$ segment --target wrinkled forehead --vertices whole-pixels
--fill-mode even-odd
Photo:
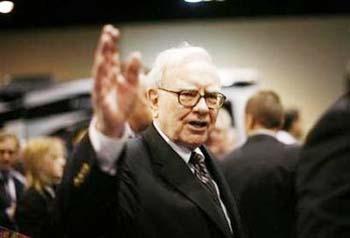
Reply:
[[[164,84],[168,87],[182,89],[203,89],[211,91],[216,91],[220,90],[220,82],[218,73],[216,67],[211,62],[204,59],[199,59],[191,62],[186,61],[178,65],[174,68],[170,70],[164,75],[163,80]]]

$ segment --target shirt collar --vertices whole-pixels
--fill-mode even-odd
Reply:
[[[186,165],[189,161],[191,156],[192,151],[185,147],[177,144],[170,140],[170,138],[163,133],[155,121],[153,124],[157,131],[160,135],[173,150],[186,162]],[[194,151],[200,154],[205,158],[205,157],[199,148],[198,147],[194,149]]]
[[[55,196],[55,192],[53,188],[49,186],[45,186],[44,189],[49,195],[50,196],[52,197],[50,198],[54,198]]]
[[[255,130],[250,133],[249,132],[249,137],[257,135],[268,135],[274,137],[276,137],[276,132],[272,131],[273,130],[263,129],[258,129],[256,130]]]

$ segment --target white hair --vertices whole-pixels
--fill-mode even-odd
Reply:
[[[165,78],[169,75],[175,76],[179,71],[180,66],[183,66],[190,62],[196,61],[197,60],[201,62],[206,62],[210,65],[212,65],[215,67],[209,54],[206,50],[200,47],[192,46],[185,42],[179,47],[175,48],[171,48],[161,52],[157,57],[151,70],[147,76],[147,82],[154,87],[161,86]]]

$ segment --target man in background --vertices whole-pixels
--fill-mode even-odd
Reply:
[[[259,91],[248,100],[245,110],[245,125],[248,138],[245,144],[233,151],[223,162],[224,174],[234,195],[238,200],[238,205],[243,225],[247,233],[250,238],[284,238],[295,237],[295,206],[294,183],[294,173],[297,160],[297,148],[289,148],[284,144],[278,141],[275,135],[281,126],[283,121],[283,108],[278,95],[272,91]]]
[[[14,220],[14,216],[16,207],[16,203],[18,199],[22,196],[24,189],[24,184],[25,180],[23,176],[13,168],[17,161],[20,150],[20,146],[18,138],[13,134],[2,132],[0,132],[0,226],[2,226],[12,230],[17,230],[16,224]]]

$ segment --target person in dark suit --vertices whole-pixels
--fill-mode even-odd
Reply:
[[[298,153],[299,148],[288,146],[278,141],[275,135],[283,122],[283,108],[277,94],[272,91],[259,91],[248,100],[245,111],[245,122],[248,139],[243,145],[235,150],[223,160],[224,173],[230,187],[234,195],[238,200],[238,206],[241,214],[242,222],[247,234],[251,238],[295,237],[295,221],[296,223],[295,211],[294,176]]]
[[[18,226],[20,232],[32,238],[45,238],[62,237],[56,232],[55,227],[54,201],[55,195],[55,187],[61,180],[63,173],[63,168],[65,164],[66,150],[64,143],[61,139],[53,137],[42,137],[31,139],[27,142],[23,152],[23,159],[26,170],[27,188],[22,197],[18,202],[15,216]]]
[[[297,168],[298,221],[297,225],[298,238],[315,238],[334,237],[341,238],[350,237],[350,149],[350,90],[331,106],[318,121],[308,135],[301,152],[301,158]]]
[[[14,168],[15,163],[16,163],[20,148],[19,140],[15,135],[10,133],[0,132],[0,226],[5,227],[11,230],[17,230],[17,226],[14,219],[14,215],[16,208],[16,203],[18,199],[22,196],[24,188],[24,177],[18,172]]]
[[[94,76],[93,105],[95,114],[90,126],[88,135],[78,147],[75,156],[65,173],[58,197],[63,205],[64,230],[69,237],[199,237],[203,238],[216,237],[243,237],[238,211],[226,183],[212,157],[202,145],[207,140],[209,131],[214,124],[219,109],[226,97],[220,93],[219,77],[207,51],[199,47],[187,46],[166,50],[157,57],[155,64],[148,76],[155,82],[147,94],[153,117],[153,124],[134,139],[126,140],[125,125],[137,91],[140,62],[139,56],[134,54],[126,67],[124,74],[120,74],[117,44],[120,32],[112,26],[104,26],[97,48],[93,70]]]

